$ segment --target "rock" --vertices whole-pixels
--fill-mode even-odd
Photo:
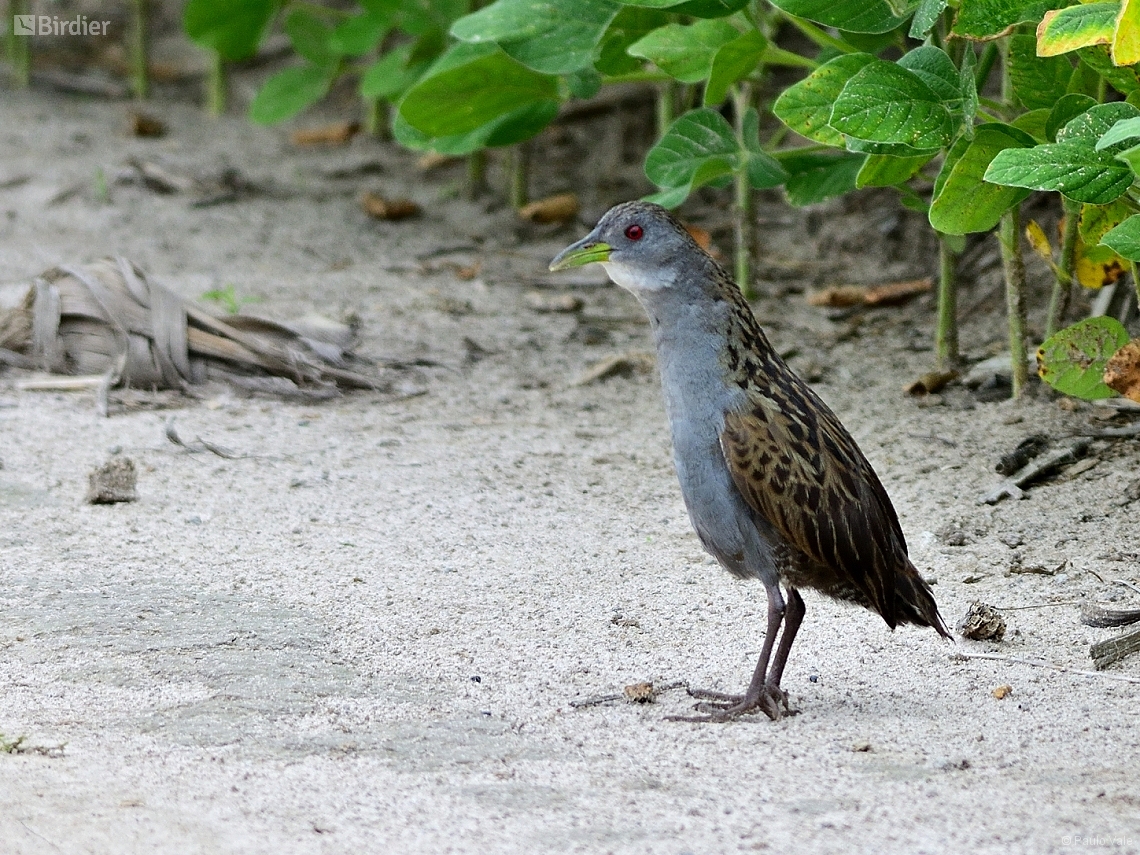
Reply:
[[[968,609],[966,614],[956,626],[957,631],[964,637],[973,640],[985,640],[1002,641],[1006,630],[1006,621],[1000,612],[993,607],[980,601],[973,601]]]
[[[89,484],[85,502],[92,504],[107,504],[123,502],[132,502],[137,500],[137,471],[132,459],[124,457],[114,457],[103,465],[89,472]]]

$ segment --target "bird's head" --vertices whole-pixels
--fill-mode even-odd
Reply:
[[[562,270],[594,262],[602,263],[613,282],[636,293],[642,291],[657,291],[674,286],[686,262],[704,257],[704,253],[684,228],[666,209],[651,203],[636,201],[617,205],[609,210],[590,233],[558,254],[549,265],[552,271]]]

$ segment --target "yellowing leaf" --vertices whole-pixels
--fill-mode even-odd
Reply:
[[[1026,228],[1026,236],[1033,250],[1042,258],[1047,261],[1052,261],[1052,247],[1048,239],[1040,225],[1034,220],[1030,220]]]
[[[1039,57],[1054,56],[1092,45],[1112,44],[1117,8],[1115,4],[1106,2],[1074,6],[1046,12],[1037,28],[1037,53]]]
[[[1099,289],[1105,285],[1114,283],[1126,272],[1128,265],[1120,256],[1103,246],[1088,247],[1078,238],[1075,257],[1075,275],[1082,286],[1092,289]]]
[[[1111,47],[1111,51],[1113,62],[1116,66],[1128,66],[1140,62],[1140,0],[1122,0],[1116,22],[1116,27]]]

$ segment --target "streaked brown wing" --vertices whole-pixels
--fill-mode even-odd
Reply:
[[[835,573],[837,583],[856,587],[892,627],[896,624],[894,582],[898,568],[907,566],[905,542],[897,516],[876,474],[844,427],[816,395],[797,381],[790,390],[780,389],[780,401],[756,392],[750,396],[750,404],[743,411],[727,414],[720,442],[733,480],[751,508],[769,522],[784,539],[810,560]]]

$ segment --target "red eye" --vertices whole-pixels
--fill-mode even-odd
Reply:
[[[644,236],[644,230],[640,225],[634,224],[627,227],[624,233],[627,238],[632,241],[638,241]]]

